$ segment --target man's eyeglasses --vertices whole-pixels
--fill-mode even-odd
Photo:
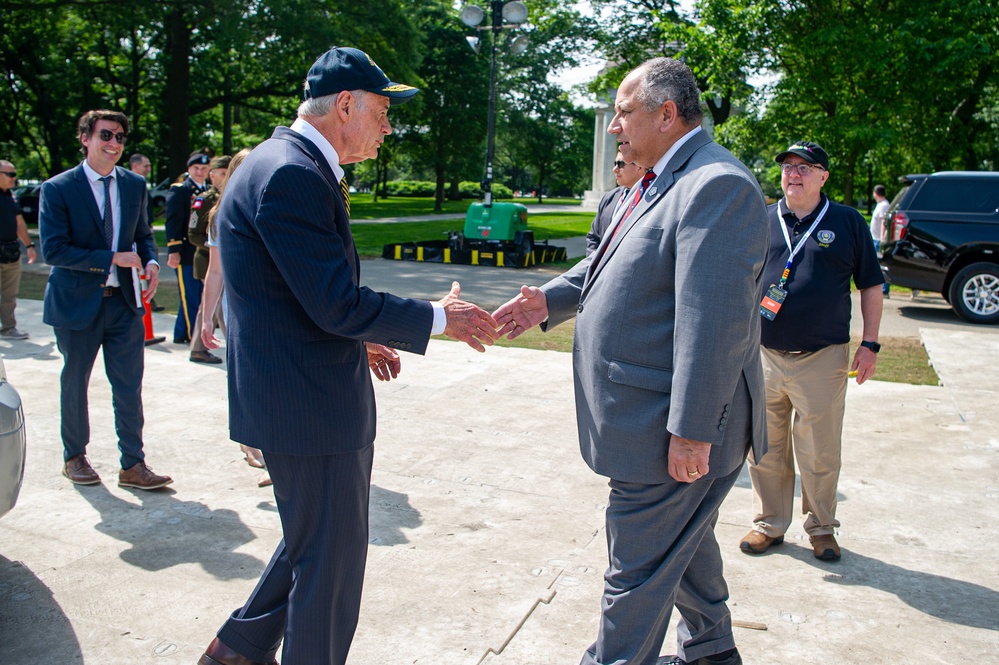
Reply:
[[[114,133],[106,129],[102,129],[98,131],[99,138],[103,141],[108,142],[112,140],[112,138],[119,144],[124,144],[127,138],[127,134],[120,132]]]
[[[17,172],[15,171],[0,171],[0,174],[2,174],[7,176],[11,178],[15,178],[17,176]]]
[[[634,164],[634,162],[626,162],[622,160],[618,160],[611,163],[615,168],[622,169],[626,166]]]
[[[819,166],[805,163],[793,164],[785,162],[780,164],[781,171],[784,174],[790,175],[794,171],[800,176],[805,176],[809,174],[813,168],[821,168]]]

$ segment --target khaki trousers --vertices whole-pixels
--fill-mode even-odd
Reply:
[[[770,537],[780,537],[790,527],[795,483],[795,460],[799,469],[804,530],[811,536],[831,534],[840,523],[836,520],[837,488],[841,465],[841,441],[849,360],[849,344],[841,344],[808,353],[787,353],[761,347],[765,380],[769,450],[759,462],[750,454],[749,467],[754,493],[754,528]]]
[[[6,264],[0,264],[0,330],[6,332],[16,327],[15,311],[22,271],[21,260]]]

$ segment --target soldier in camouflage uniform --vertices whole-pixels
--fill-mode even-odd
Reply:
[[[223,155],[211,159],[209,165],[209,178],[210,184],[207,190],[196,196],[192,203],[188,226],[188,240],[195,248],[193,260],[193,277],[203,284],[208,269],[209,259],[209,251],[207,245],[209,230],[209,212],[221,195],[220,189],[226,177],[231,156]],[[192,331],[190,362],[220,364],[222,359],[210,353],[201,338],[202,321],[205,314],[203,301],[198,310],[195,325]],[[213,311],[210,316],[217,316]]]

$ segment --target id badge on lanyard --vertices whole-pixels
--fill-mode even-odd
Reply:
[[[795,256],[805,246],[805,242],[824,217],[829,207],[828,198],[824,206],[810,227],[800,239],[796,245],[792,246],[786,223],[781,218],[780,225],[785,241],[790,253],[783,272],[778,284],[771,284],[760,303],[760,315],[773,322],[777,315],[788,294],[785,287]],[[782,218],[778,204],[777,216]]]

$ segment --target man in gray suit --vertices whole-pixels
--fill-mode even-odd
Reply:
[[[617,227],[608,231],[594,254],[540,288],[526,287],[493,315],[510,339],[539,323],[546,330],[574,316],[576,323],[573,358],[578,432],[582,456],[594,471],[611,479],[606,521],[609,556],[598,639],[582,656],[582,665],[681,663],[736,665],[742,662],[734,643],[720,553],[713,531],[719,508],[739,474],[751,445],[758,459],[766,450],[764,386],[759,352],[761,277],[769,236],[764,198],[752,174],[700,128],[699,90],[689,68],[675,59],[659,58],[645,62],[626,77],[616,95],[616,114],[608,130],[617,136],[624,159],[652,170],[634,189],[634,194]],[[679,608],[678,657],[659,659],[673,605]]]

